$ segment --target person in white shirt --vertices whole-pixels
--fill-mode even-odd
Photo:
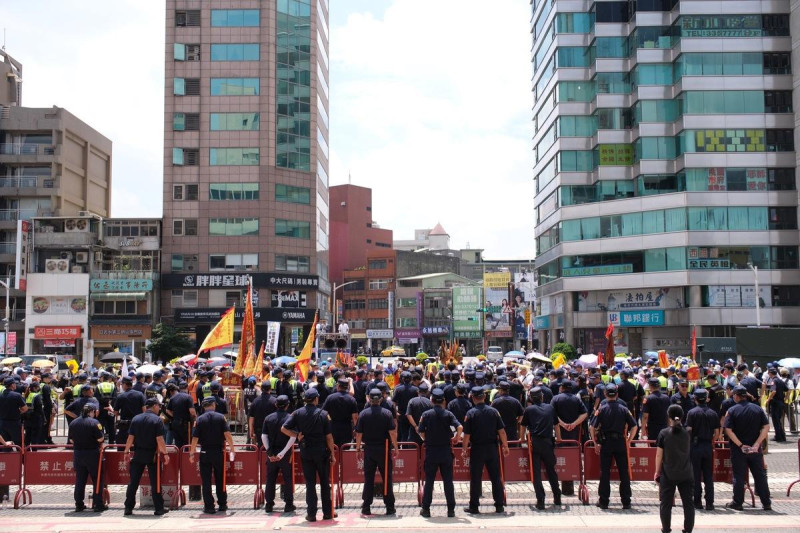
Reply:
[[[338,325],[338,333],[341,335],[348,335],[349,333],[349,328],[348,324],[344,321]]]

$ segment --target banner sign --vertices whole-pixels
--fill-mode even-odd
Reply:
[[[282,324],[279,322],[275,322],[269,321],[267,327],[267,338],[265,348],[265,353],[273,354],[277,354],[279,339],[280,325]]]
[[[273,290],[271,293],[271,303],[273,308],[307,308],[306,291],[284,290],[277,291]]]
[[[453,316],[453,329],[458,332],[458,337],[466,337],[463,333],[470,332],[477,332],[479,338],[482,327],[482,314],[477,311],[482,305],[482,289],[478,286],[457,286],[452,288]]]
[[[301,323],[312,323],[315,315],[316,309],[292,309],[270,308],[254,308],[253,313],[255,322],[262,323],[270,321]],[[222,308],[208,308],[186,309],[175,309],[174,318],[176,323],[186,324],[199,323],[213,324],[217,323],[222,315],[228,309]],[[243,309],[237,307],[234,317],[236,321],[242,321],[244,312]]]
[[[219,287],[246,288],[248,284],[248,278],[252,278],[254,287],[279,288],[300,288],[317,289],[319,285],[319,278],[315,275],[278,273],[228,274],[198,273],[200,274],[164,274],[161,278],[162,288],[172,289],[187,288],[214,288]]]
[[[153,288],[153,281],[150,279],[91,279],[89,284],[91,292],[132,292],[151,291]]]
[[[608,312],[608,321],[618,327],[636,327],[659,326],[663,326],[665,322],[665,313],[662,309],[657,311],[630,311]]]
[[[512,275],[508,272],[500,273],[484,273],[484,296],[485,304],[478,307],[485,307],[487,311],[484,315],[484,327],[485,331],[495,331],[504,333],[510,337],[512,329],[511,322],[511,318],[513,310],[509,301],[509,285]]]
[[[628,309],[675,309],[684,307],[682,288],[675,288],[664,287],[660,288],[646,288],[630,290],[606,291],[583,291],[578,293],[578,312],[614,311]]]
[[[34,337],[37,339],[75,339],[81,337],[81,326],[37,326],[34,330]]]

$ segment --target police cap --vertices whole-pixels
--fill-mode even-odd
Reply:
[[[605,388],[606,395],[611,396],[616,396],[617,394],[617,387],[616,385],[612,383],[613,384],[608,384]]]
[[[157,405],[161,405],[161,403],[159,399],[155,397],[151,397],[146,400],[145,404],[147,408]],[[203,401],[204,405],[205,405],[205,400]],[[211,398],[212,400],[213,402],[213,398]]]
[[[221,385],[219,382],[215,381],[210,384],[210,389],[213,391],[218,391],[221,389]]]
[[[466,383],[458,383],[456,386],[456,390],[464,394],[465,394],[469,393],[470,389],[469,385]]]
[[[133,381],[131,378],[126,376],[121,379],[121,381],[123,384],[132,385]]]
[[[313,401],[314,399],[319,397],[319,394],[316,388],[311,388],[304,392],[303,397],[305,401]]]
[[[567,389],[571,389],[575,387],[575,383],[571,380],[566,380],[561,383],[561,387]]]
[[[702,388],[698,388],[700,389],[696,389],[693,393],[694,397],[698,399],[699,400],[705,400],[707,397],[707,393],[706,389]]]
[[[660,385],[660,380],[656,378],[651,378],[647,381],[649,385],[659,387]]]
[[[276,403],[278,407],[287,407],[289,404],[289,400],[288,396],[284,395],[281,395],[276,398]]]
[[[471,392],[472,396],[479,397],[484,396],[485,392],[483,388],[484,387],[477,386],[476,387],[472,387]]]
[[[484,372],[480,372],[480,371],[475,373],[475,379],[478,380],[484,380],[485,378],[486,377]]]
[[[268,380],[265,379],[261,384],[261,390],[263,391],[267,391],[271,390],[272,386],[272,383]]]
[[[384,392],[388,392],[389,390],[389,385],[384,382],[378,382],[376,385],[376,386],[382,393]]]
[[[444,400],[444,392],[443,390],[439,388],[434,388],[431,394],[431,397],[433,401],[440,401]]]
[[[369,397],[372,399],[376,399],[381,398],[383,397],[383,393],[378,388],[374,388],[369,391]]]
[[[214,396],[208,396],[203,399],[202,405],[205,406],[216,403],[216,400]]]
[[[9,387],[17,382],[16,381],[13,377],[6,377],[3,383],[5,387]]]
[[[423,392],[427,392],[430,388],[428,384],[424,382],[423,382],[419,384],[418,389]]]
[[[748,392],[747,389],[743,386],[739,385],[734,387],[733,391],[734,395],[745,396],[749,393]]]
[[[350,384],[348,380],[344,378],[341,378],[337,380],[337,385],[341,388],[349,388],[349,384]]]
[[[529,395],[532,398],[542,398],[543,396],[543,391],[541,387],[537,386],[535,387],[534,387],[530,390]]]
[[[511,389],[510,388],[510,384],[506,381],[500,381],[497,385],[498,389],[507,390]]]
[[[291,377],[293,374],[291,370],[287,369],[283,371],[283,377]]]

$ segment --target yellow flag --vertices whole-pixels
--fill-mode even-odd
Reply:
[[[257,358],[253,357],[248,358],[247,364],[245,365],[244,372],[243,376],[247,377],[255,375],[259,377],[261,373],[261,369],[263,368],[263,363],[264,343],[263,341]]]
[[[554,369],[557,369],[562,366],[566,363],[566,358],[563,353],[559,353],[555,358],[552,363]]]
[[[246,372],[247,367],[252,368],[254,364],[255,350],[254,345],[255,341],[254,320],[252,302],[252,286],[249,284],[246,296],[241,335],[237,359],[234,368],[234,372],[246,376],[251,375]]]
[[[300,382],[305,382],[309,369],[311,360],[312,350],[314,346],[317,321],[317,313],[315,313],[314,320],[304,346],[299,356],[296,361],[296,367],[295,367],[299,374],[299,378]]]
[[[197,353],[198,355],[205,351],[233,344],[234,318],[234,311],[235,307],[232,307],[225,312],[218,323],[209,333],[206,337]]]

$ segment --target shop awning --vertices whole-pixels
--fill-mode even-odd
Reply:
[[[122,301],[132,301],[147,300],[147,292],[110,292],[108,293],[93,293],[91,298],[95,301],[109,300]]]

